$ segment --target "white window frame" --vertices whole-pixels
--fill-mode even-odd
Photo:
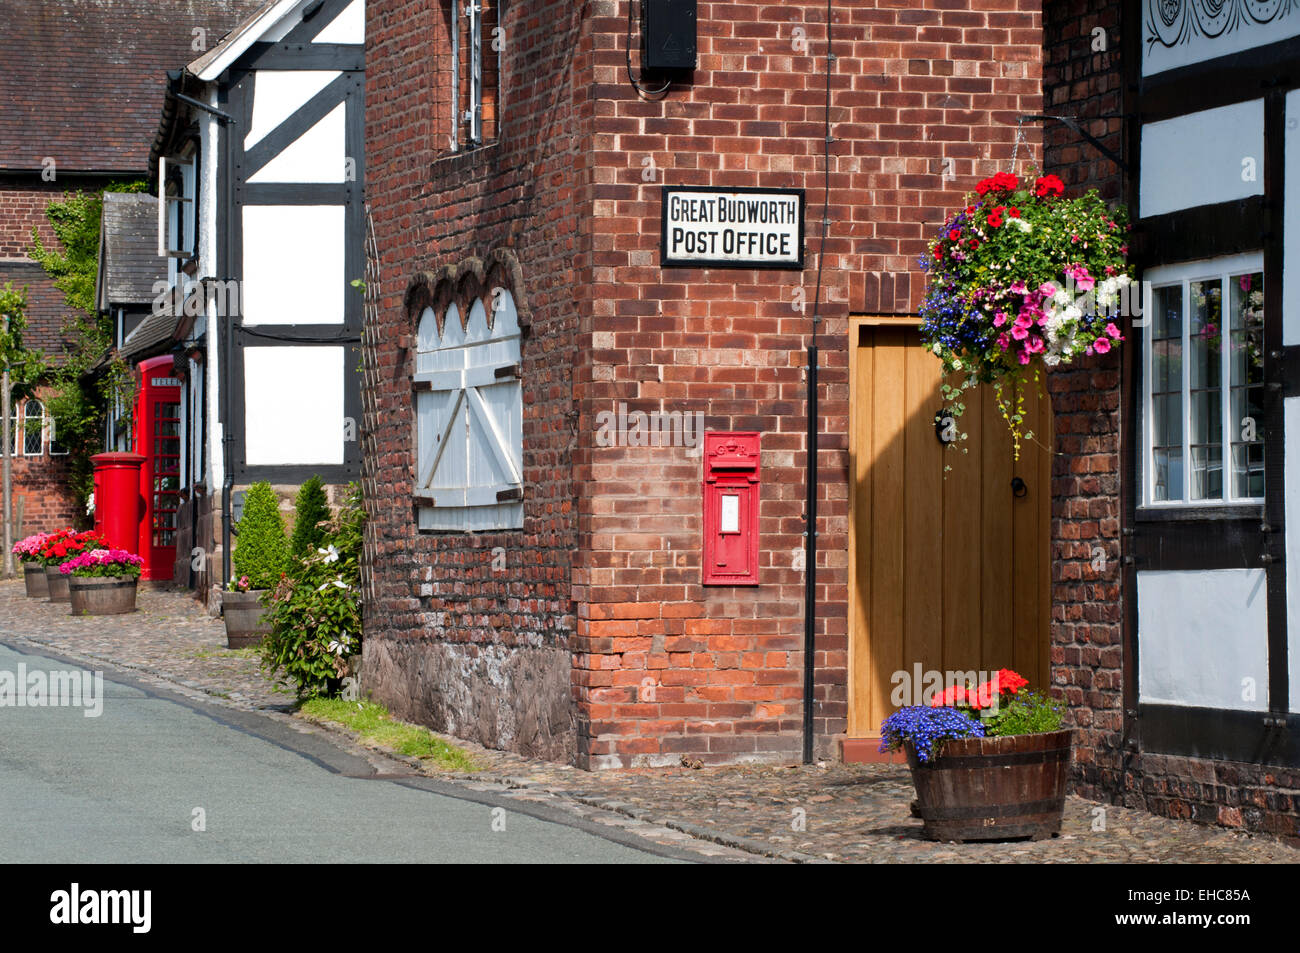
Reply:
[[[182,160],[159,157],[158,176],[158,253],[160,257],[190,260],[197,255],[197,234],[195,212],[197,206],[195,194],[195,165],[193,160]],[[180,169],[182,178],[182,194],[169,196],[167,192],[168,169]]]
[[[1190,335],[1191,324],[1190,287],[1193,282],[1219,280],[1225,292],[1222,301],[1223,327],[1229,328],[1228,310],[1230,300],[1227,281],[1230,277],[1251,273],[1264,273],[1263,252],[1259,251],[1212,259],[1201,259],[1146,269],[1143,275],[1143,315],[1139,325],[1142,368],[1141,467],[1140,479],[1142,491],[1139,509],[1201,508],[1207,509],[1246,505],[1263,505],[1264,497],[1241,497],[1233,495],[1231,472],[1233,434],[1236,430],[1231,421],[1231,340],[1220,348],[1220,403],[1222,447],[1223,498],[1199,500],[1190,499],[1192,465],[1190,447],[1191,438]],[[1182,423],[1182,484],[1179,499],[1155,500],[1153,385],[1153,351],[1150,337],[1154,326],[1154,291],[1176,285],[1182,289],[1181,387]],[[1279,315],[1266,315],[1265,322],[1281,320]]]
[[[484,4],[492,0],[451,0],[451,57],[453,81],[451,85],[454,117],[451,143],[453,150],[460,148],[460,128],[467,127],[465,146],[476,147],[484,143],[482,110],[483,100],[483,42],[482,29]],[[459,111],[460,70],[462,57],[466,53],[460,49],[460,16],[468,17],[468,104],[463,113]]]
[[[23,403],[22,412],[22,436],[21,440],[22,456],[27,457],[36,457],[43,456],[45,452],[46,434],[48,423],[44,402],[36,398],[30,398]],[[27,443],[28,420],[33,419],[29,412],[33,402],[40,407],[40,442],[39,449],[34,452],[28,450]]]

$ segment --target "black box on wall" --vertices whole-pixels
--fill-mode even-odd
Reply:
[[[641,0],[642,69],[647,73],[686,71],[695,70],[697,63],[697,0]]]

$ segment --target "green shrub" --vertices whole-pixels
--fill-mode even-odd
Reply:
[[[320,546],[325,536],[326,531],[322,524],[330,518],[330,511],[323,482],[318,475],[314,475],[300,487],[295,502],[295,519],[290,548],[293,555],[299,557],[307,555]]]
[[[271,629],[261,644],[262,664],[271,674],[294,683],[299,698],[337,695],[343,678],[353,673],[353,658],[361,651],[361,616],[360,565],[364,516],[359,488],[352,483],[337,516],[328,522],[320,550],[312,549],[305,556],[295,557],[292,570],[264,600]]]
[[[269,483],[262,481],[251,486],[247,492],[242,515],[236,526],[237,537],[232,559],[236,578],[247,576],[249,589],[273,589],[290,569],[290,556],[284,521],[279,511],[279,499]]]

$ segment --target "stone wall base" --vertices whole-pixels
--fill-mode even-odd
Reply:
[[[1146,753],[1134,757],[1123,774],[1121,788],[1118,792],[1112,778],[1072,778],[1072,793],[1100,801],[1110,801],[1171,818],[1277,836],[1300,847],[1300,769]]]
[[[394,716],[489,747],[554,761],[576,763],[577,754],[575,714],[571,691],[572,658],[568,650],[557,648],[512,647],[418,640],[366,639],[362,650],[361,693],[387,706]]]

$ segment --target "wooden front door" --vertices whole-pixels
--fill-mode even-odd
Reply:
[[[1034,438],[1022,441],[1019,462],[1014,461],[1011,439],[989,385],[967,392],[966,410],[958,426],[969,435],[954,449],[945,449],[936,432],[935,416],[944,406],[939,390],[941,362],[921,344],[915,321],[858,318],[850,326],[851,403],[849,737],[878,737],[880,722],[896,708],[890,699],[902,671],[913,681],[918,662],[922,671],[996,671],[1002,667],[1017,669],[1036,688],[1046,688],[1050,615],[1050,410],[1046,397],[1027,388],[1025,428]]]

